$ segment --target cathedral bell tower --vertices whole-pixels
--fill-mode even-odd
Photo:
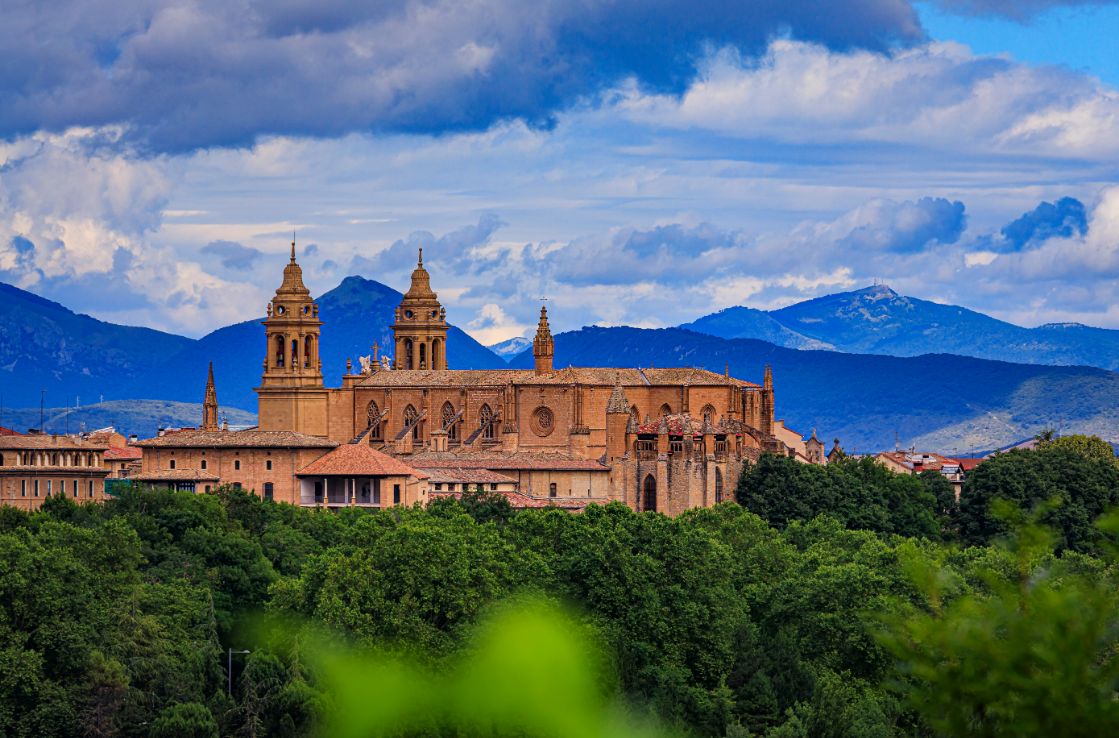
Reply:
[[[549,374],[553,371],[554,343],[547,316],[546,307],[542,306],[538,323],[538,328],[533,343],[535,375]]]
[[[321,322],[318,316],[318,306],[303,283],[301,267],[297,264],[293,240],[290,260],[284,269],[283,280],[267,309],[267,317],[264,322],[266,346],[261,386],[257,388],[259,425],[261,430],[287,430],[322,436],[327,435],[327,391],[323,385],[319,345]]]
[[[437,296],[430,286],[430,275],[423,266],[422,247],[419,251],[418,264],[411,276],[411,284],[396,312],[393,327],[395,346],[394,368],[405,370],[444,370],[448,368],[446,357],[446,342],[447,328],[444,309],[437,300]]]

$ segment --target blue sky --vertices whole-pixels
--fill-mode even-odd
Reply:
[[[59,6],[0,9],[0,279],[99,317],[195,335],[263,313],[295,231],[308,284],[319,294],[354,272],[403,289],[419,245],[451,319],[489,344],[531,330],[541,294],[552,299],[553,325],[564,331],[587,324],[674,325],[733,304],[768,308],[881,280],[912,296],[965,305],[1023,325],[1070,320],[1119,329],[1119,61],[1109,47],[1118,34],[1119,5],[1071,0],[883,0],[687,2],[680,0],[476,0],[393,0],[376,4],[331,0],[116,0],[61,0]]]
[[[1112,4],[1060,6],[1050,7],[1026,20],[995,15],[978,17],[961,15],[946,11],[931,3],[919,3],[918,7],[921,21],[932,39],[953,40],[966,44],[978,54],[1007,54],[1020,61],[1032,64],[1061,65],[1099,78],[1112,86],[1119,85],[1119,54],[1115,53],[1116,41],[1119,37],[1119,6]]]

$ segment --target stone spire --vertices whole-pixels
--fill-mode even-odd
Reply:
[[[203,408],[202,421],[200,429],[204,431],[217,431],[219,427],[218,414],[218,404],[213,372],[212,360],[209,365],[208,376],[205,390]]]
[[[607,414],[624,414],[629,415],[629,404],[619,379],[616,378],[616,381],[606,407]]]
[[[285,266],[283,274],[283,281],[277,292],[277,296],[309,296],[310,292],[303,283],[301,266],[296,262],[296,244],[294,238],[291,244],[291,250],[289,264]]]
[[[537,330],[533,344],[535,363],[535,373],[539,375],[553,372],[554,344],[548,320],[546,307],[542,305]]]
[[[411,284],[409,289],[405,295],[406,298],[421,299],[436,299],[437,295],[431,288],[430,283],[430,276],[423,264],[422,246],[419,250],[417,266],[413,271],[411,277]]]

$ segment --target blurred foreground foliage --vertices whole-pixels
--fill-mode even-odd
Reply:
[[[981,511],[948,503],[934,479],[888,477],[860,462],[837,466],[826,479],[769,458],[746,475],[735,502],[670,518],[610,504],[575,515],[557,510],[512,511],[501,497],[471,496],[418,509],[326,513],[267,502],[239,489],[204,495],[136,490],[98,507],[52,498],[34,515],[0,507],[0,736],[466,736],[470,735],[900,736],[1103,735],[1117,731],[1119,611],[1114,518],[1093,522],[1118,492],[1098,460],[1061,448],[1005,454],[973,490],[994,503]],[[228,647],[252,652],[233,656],[233,695],[226,695]],[[860,486],[861,511],[835,491]],[[979,515],[987,527],[982,541],[968,538]],[[1064,467],[1065,476],[1042,467],[1030,453]]]

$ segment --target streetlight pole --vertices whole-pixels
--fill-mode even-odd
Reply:
[[[249,650],[235,650],[229,647],[227,658],[227,674],[228,682],[227,693],[231,698],[232,694],[232,654],[248,654],[252,652]]]

